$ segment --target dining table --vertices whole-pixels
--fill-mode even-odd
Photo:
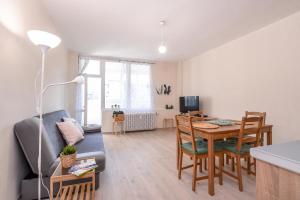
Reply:
[[[232,123],[232,125],[220,126],[217,128],[200,128],[197,126],[193,126],[194,132],[196,137],[200,137],[207,140],[208,154],[208,163],[207,161],[208,169],[207,167],[208,173],[208,191],[209,195],[213,196],[215,193],[214,187],[215,167],[214,156],[215,158],[214,149],[214,141],[217,140],[235,137],[236,136],[238,136],[240,129],[241,125],[237,123]],[[267,141],[266,142],[267,146],[272,144],[272,129],[273,125],[270,125],[266,124],[262,126],[261,130],[261,134],[266,134]],[[255,125],[253,124],[247,124],[244,129],[251,129],[255,127]],[[177,140],[177,160],[178,162],[179,152],[179,144]],[[237,120],[231,120],[234,122],[240,122]],[[177,163],[177,169],[179,166],[177,161]],[[197,121],[193,123],[194,124],[198,123],[197,122]]]

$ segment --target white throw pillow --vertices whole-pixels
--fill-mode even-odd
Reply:
[[[64,116],[63,120],[64,122],[69,121],[73,122],[79,129],[84,136],[84,131],[82,127],[75,119],[71,118],[65,118]]]
[[[79,141],[85,138],[79,129],[74,123],[70,121],[65,121],[67,122],[58,122],[56,123],[61,133],[67,144],[73,145]]]

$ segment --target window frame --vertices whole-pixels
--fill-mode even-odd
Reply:
[[[150,71],[151,69],[151,65],[154,63],[145,62],[141,62],[126,60],[123,61],[119,59],[113,59],[89,56],[79,56],[78,59],[78,65],[81,59],[85,59],[96,60],[100,62],[100,73],[99,75],[93,74],[88,74],[84,73],[82,74],[86,77],[95,77],[101,78],[101,108],[102,112],[108,111],[112,111],[114,109],[110,108],[106,108],[105,106],[106,102],[105,97],[105,74],[106,64],[104,63],[109,62],[124,63],[126,67],[127,81],[126,80],[127,88],[126,93],[127,97],[129,97],[131,92],[130,88],[131,86],[130,82],[131,78],[131,66],[129,65],[133,64],[150,65]],[[87,121],[87,96],[88,95],[84,94],[85,96],[83,108],[84,122],[86,125]],[[130,105],[130,101],[126,101],[126,108],[123,109],[132,109]],[[85,80],[85,91],[87,91],[87,78]],[[79,70],[80,72],[80,68],[78,66]],[[151,91],[151,87],[150,85],[150,89]]]
[[[126,101],[126,107],[120,109],[129,110],[134,110],[134,109],[131,105],[131,100],[129,99],[131,96],[131,88],[132,84],[131,84],[132,66],[133,64],[148,65],[150,69],[149,74],[150,77],[152,75],[151,68],[151,64],[146,63],[128,62],[124,62],[126,73],[127,78],[126,79],[126,89],[127,87],[126,93],[126,97],[128,98]],[[105,108],[106,101],[104,99],[103,103],[104,101],[104,110],[112,110],[112,108]],[[118,61],[116,61],[108,60],[104,62],[105,67],[106,67],[105,62],[117,62],[118,64]],[[150,81],[150,91],[149,91],[151,94],[152,90],[152,85]],[[150,108],[153,105],[149,105]],[[106,92],[104,88],[104,93],[105,93]],[[150,100],[150,104],[151,103],[152,100]],[[105,70],[104,68],[104,72],[105,74]],[[105,94],[104,94],[104,98],[105,98]],[[151,99],[151,95],[150,93],[150,97]],[[105,84],[104,86],[105,89]],[[103,82],[105,83],[105,81]],[[150,78],[151,80],[151,77]]]

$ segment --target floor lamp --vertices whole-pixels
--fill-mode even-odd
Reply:
[[[54,48],[60,44],[61,40],[58,36],[57,36],[53,34],[46,32],[38,30],[31,30],[27,32],[27,34],[31,42],[40,47],[42,55],[42,63],[40,75],[40,85],[38,106],[39,122],[39,136],[38,169],[38,199],[40,200],[41,198],[41,181],[42,177],[41,168],[41,142],[43,118],[42,119],[43,109],[43,95],[49,87],[55,86],[58,85],[64,85],[72,83],[83,83],[84,81],[84,77],[82,76],[78,76],[71,81],[67,82],[60,83],[50,84],[45,87],[44,86],[44,78],[45,58],[46,54],[49,49]]]

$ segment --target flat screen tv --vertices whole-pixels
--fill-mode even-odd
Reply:
[[[199,109],[199,96],[182,96],[184,97],[179,97],[180,105],[180,112],[183,113],[187,113],[189,111],[198,111]]]

